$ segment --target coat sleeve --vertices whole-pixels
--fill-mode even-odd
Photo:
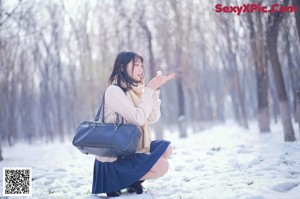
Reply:
[[[154,90],[147,87],[145,87],[144,93],[143,93],[140,104],[136,107],[133,105],[122,90],[122,89],[117,86],[113,85],[112,85],[107,88],[105,95],[105,101],[106,105],[110,107],[113,111],[118,113],[119,114],[128,122],[135,125],[142,126],[147,120],[147,119],[152,111],[153,107],[153,101],[152,96],[154,92]]]

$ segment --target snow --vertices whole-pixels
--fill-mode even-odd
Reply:
[[[165,137],[172,142],[173,154],[170,160],[170,168],[168,173],[160,179],[144,181],[143,185],[148,193],[140,195],[125,195],[118,199],[139,198],[171,199],[180,198],[184,199],[219,198],[242,199],[279,199],[284,198],[295,199],[300,198],[300,148],[299,141],[287,143],[283,141],[282,125],[271,124],[272,133],[260,134],[256,123],[252,123],[248,131],[232,123],[220,125],[195,133],[189,132],[188,138],[178,139],[179,132],[166,132]],[[95,196],[91,194],[91,190],[94,156],[81,154],[71,143],[71,138],[69,142],[49,144],[39,143],[32,146],[22,143],[18,144],[13,147],[3,147],[4,161],[0,162],[0,167],[22,167],[31,167],[33,179],[33,193],[32,198],[54,199],[63,198],[99,199],[104,198],[102,194]],[[0,194],[2,194],[3,175],[1,171]],[[8,197],[12,198],[23,198],[21,197]],[[296,128],[295,132],[300,132]]]

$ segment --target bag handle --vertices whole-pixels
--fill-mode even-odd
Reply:
[[[105,99],[105,90],[102,98],[102,102],[101,105],[98,110],[95,118],[96,123],[98,121],[100,117],[101,111],[102,109],[102,121],[100,122],[105,123],[104,121],[105,107],[104,109]],[[119,124],[119,115],[117,112],[116,115],[117,113],[116,122],[114,123]],[[121,122],[123,125],[124,121],[122,116],[122,122]]]
[[[100,115],[102,108],[104,105],[105,95],[105,91],[102,98],[102,100],[101,105],[98,110],[95,118],[95,121],[98,121],[100,117]],[[102,123],[104,123],[104,118],[103,116]],[[104,113],[104,107],[103,109],[103,115]]]

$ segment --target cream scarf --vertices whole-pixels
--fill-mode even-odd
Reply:
[[[138,153],[145,153],[149,154],[150,152],[151,137],[150,128],[148,121],[146,121],[143,125],[139,127],[140,131],[141,131],[141,135],[140,139],[139,144],[136,151]],[[144,81],[142,81],[136,86],[131,85],[131,89],[126,92],[127,97],[133,104],[136,108],[140,103],[142,95],[144,92],[145,85]],[[125,87],[126,89],[127,84],[123,82],[121,83],[124,89]],[[116,80],[115,79],[113,83],[116,84]]]

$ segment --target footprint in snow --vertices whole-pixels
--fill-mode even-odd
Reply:
[[[197,165],[196,167],[195,165],[195,170],[201,170],[205,167],[202,165]]]
[[[185,167],[181,166],[176,166],[175,170],[178,171],[180,171]]]
[[[284,182],[286,183],[281,183],[273,186],[272,189],[273,190],[279,192],[285,192],[290,190],[296,187],[300,184],[300,182]]]

